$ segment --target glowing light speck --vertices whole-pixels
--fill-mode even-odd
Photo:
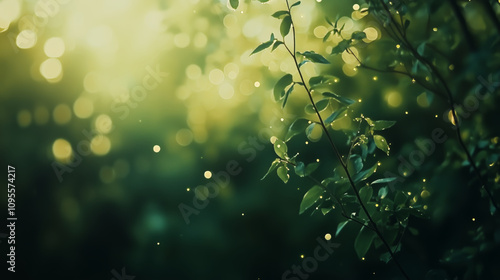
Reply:
[[[162,148],[158,145],[156,145],[153,147],[153,151],[156,153],[159,153],[161,149]]]

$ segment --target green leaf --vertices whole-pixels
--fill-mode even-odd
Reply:
[[[369,249],[375,237],[375,233],[371,230],[366,227],[362,227],[355,240],[354,244],[355,250],[360,260],[361,259],[365,256],[365,255]]]
[[[283,19],[280,26],[280,32],[283,37],[284,37],[289,33],[291,25],[291,19],[290,15],[286,15]]]
[[[277,140],[274,143],[274,148],[275,152],[280,158],[285,159],[286,159],[288,150],[287,146],[285,142],[279,139],[275,139]]]
[[[326,16],[325,19],[328,24],[333,27],[334,25]]]
[[[328,107],[329,103],[329,99],[323,99],[321,100],[316,103],[316,107],[319,112],[323,111],[324,110]]]
[[[316,124],[317,123],[311,123],[306,129],[306,135],[309,139],[310,137],[310,136]]]
[[[316,203],[317,201],[324,192],[324,190],[322,187],[315,185],[309,191],[305,193],[299,208],[299,214],[301,214]]]
[[[376,170],[378,165],[376,164],[375,163],[372,167],[361,172],[356,174],[353,179],[355,183],[357,183],[361,181],[365,180],[371,176]]]
[[[373,123],[369,125],[371,126],[373,130],[384,130],[391,127],[397,122],[394,121],[381,120],[377,121],[373,121]]]
[[[388,189],[387,187],[383,187],[379,189],[378,196],[380,199],[384,199],[387,195],[388,193]]]
[[[261,44],[255,49],[254,50],[250,55],[252,55],[261,51],[269,47],[270,47],[273,42],[269,41],[267,42],[265,42]]]
[[[372,182],[371,185],[384,183],[388,183],[393,181],[397,179],[396,177],[388,177],[390,178],[386,178],[378,179]]]
[[[405,204],[406,204],[407,196],[404,192],[400,191],[398,192],[397,192],[395,196],[394,203],[395,206],[399,206]]]
[[[337,229],[335,235],[335,237],[337,237],[345,226],[346,225],[348,224],[350,220],[347,220],[338,224]]]
[[[233,9],[237,9],[239,5],[239,0],[229,0],[230,4]]]
[[[328,124],[329,124],[336,120],[347,108],[346,107],[342,107],[340,108],[329,116],[329,117],[325,119],[325,123]]]
[[[275,159],[272,163],[269,169],[265,175],[260,179],[262,180],[264,179],[279,166],[280,162],[280,160],[279,159]]]
[[[410,20],[405,20],[404,25],[404,29],[407,30],[410,24]]]
[[[359,193],[362,203],[366,205],[370,200],[373,194],[373,189],[369,186],[363,186],[359,191]]]
[[[333,208],[321,208],[321,211],[323,215],[325,215],[329,213],[332,209]]]
[[[307,104],[304,108],[305,112],[308,114],[316,114],[316,110],[315,112],[314,108],[312,104]]]
[[[275,84],[274,89],[274,97],[275,101],[279,101],[285,94],[285,88],[292,83],[293,83],[293,78],[291,74],[286,74]]]
[[[290,6],[290,9],[301,4],[301,1],[298,1],[296,2]]]
[[[294,87],[295,84],[292,84],[286,92],[283,100],[282,108],[284,108],[287,102],[288,98],[292,91],[293,91]]]
[[[351,41],[350,39],[344,39],[335,46],[332,50],[331,54],[338,54],[343,52],[348,48],[350,47]]]
[[[337,197],[343,197],[346,192],[350,187],[350,186],[351,185],[346,182],[336,182],[334,186],[334,195]]]
[[[288,141],[293,137],[303,132],[309,124],[309,120],[301,118],[297,119],[290,125],[290,126],[286,135],[285,140],[286,141]]]
[[[311,77],[309,80],[309,84],[311,88],[315,87],[315,86],[319,85],[323,82],[324,76],[314,76],[316,77]]]
[[[360,31],[356,31],[352,33],[351,38],[352,39],[361,40],[365,38],[366,38],[366,36],[365,32]]]
[[[278,11],[272,14],[272,17],[279,19],[286,15],[289,15],[289,12],[284,10],[279,10],[281,11]]]
[[[330,64],[330,62],[325,58],[323,56],[312,51],[307,51],[303,53],[298,52],[306,58],[313,62],[318,63],[326,64]]]
[[[294,168],[296,174],[301,177],[305,177],[306,176],[305,171],[305,164],[302,162],[297,162],[297,163]]]
[[[274,43],[271,51],[274,51],[278,46],[283,44],[283,42],[281,41],[275,41]]]
[[[354,167],[356,172],[357,173],[361,171],[363,167],[363,162],[362,158],[358,155],[352,155],[351,158],[352,159],[354,158],[354,160],[352,160],[353,164]]]
[[[286,184],[288,181],[290,177],[288,173],[288,169],[284,166],[280,166],[279,168],[278,166],[277,173],[278,177]]]
[[[324,37],[323,40],[323,42],[326,42],[333,32],[332,31],[328,31]]]
[[[324,91],[323,96],[335,99],[337,101],[342,104],[347,105],[347,106],[352,104],[356,102],[355,101],[351,99],[343,97],[337,94],[330,92],[325,92]]]
[[[383,136],[377,135],[375,135],[373,136],[375,144],[377,147],[378,148],[384,152],[388,155],[389,155],[389,152],[390,148],[386,140]]]
[[[315,162],[308,164],[305,169],[305,175],[308,176],[314,172],[319,166],[319,163]]]

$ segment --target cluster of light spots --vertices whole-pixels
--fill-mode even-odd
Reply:
[[[233,80],[236,79],[239,73],[239,67],[237,64],[233,63],[229,63],[224,66],[224,73],[228,78]]]
[[[30,125],[32,121],[32,117],[30,112],[27,110],[21,110],[20,112],[19,110],[17,117],[18,125],[21,127],[26,127]]]
[[[94,108],[92,100],[86,97],[80,97],[74,102],[73,106],[73,110],[75,114],[78,118],[84,119],[89,117],[93,114]]]
[[[325,26],[321,25],[318,26],[314,28],[313,33],[314,34],[316,38],[324,38],[327,33],[329,31]]]
[[[219,96],[223,99],[227,100],[232,98],[234,95],[234,89],[232,85],[228,83],[223,83],[219,88]]]
[[[212,172],[207,170],[207,171],[204,172],[204,176],[206,179],[210,179],[212,176]]]
[[[430,106],[428,95],[426,92],[424,92],[417,97],[417,102],[420,107],[422,107],[426,108]]]
[[[27,29],[22,31],[21,31],[16,38],[16,44],[18,48],[23,49],[28,49],[34,47],[37,41],[37,34],[32,30]]]
[[[71,145],[67,140],[60,138],[56,140],[55,140],[52,146],[52,150],[53,154],[56,159],[57,160],[61,162],[67,162],[70,158],[72,154],[72,149]]]
[[[402,97],[400,93],[397,91],[391,91],[386,94],[385,93],[385,98],[389,106],[393,107],[397,107],[401,105],[402,101]]]
[[[179,33],[174,36],[174,45],[179,48],[185,48],[188,46],[189,46],[191,40],[188,34],[186,33]]]
[[[90,93],[95,93],[101,91],[106,82],[100,74],[96,72],[90,72],[88,73],[87,73],[84,79],[83,84],[86,91]]]
[[[40,64],[40,72],[43,77],[50,82],[55,82],[59,81],[62,76],[62,65],[58,58],[49,58]]]
[[[342,58],[345,63],[351,65],[352,68],[355,65],[359,64],[358,59],[357,61],[356,57],[359,57],[359,53],[356,47],[351,47],[350,50],[354,55],[345,51],[342,54]]]
[[[420,195],[422,199],[423,198],[424,199],[429,197],[430,196],[430,192],[426,190],[423,190]]]
[[[102,134],[106,134],[110,132],[112,128],[112,122],[111,118],[108,115],[104,114],[100,114],[95,120],[95,127],[97,131],[98,132]]]
[[[330,240],[331,240],[332,237],[330,233],[325,234],[325,238],[324,236],[325,240],[329,241]]]
[[[47,40],[44,45],[44,51],[47,56],[51,58],[56,58],[60,57],[64,54],[65,50],[65,45],[63,39],[56,37],[52,37]]]
[[[225,76],[224,78],[224,73],[222,70],[215,68],[217,69],[212,69],[209,73],[209,80],[212,84],[216,85],[220,85],[224,82]]]
[[[188,129],[184,128],[182,129],[180,129],[176,134],[176,142],[181,146],[187,146],[191,144],[194,136],[192,131]]]
[[[71,109],[68,105],[64,104],[59,104],[54,108],[53,113],[53,118],[56,124],[62,125],[67,123],[71,120],[72,112],[71,114]]]
[[[201,68],[197,65],[196,64],[192,64],[188,66],[185,71],[186,75],[189,79],[195,80],[201,77],[202,73],[202,72]]]
[[[0,2],[0,33],[6,31],[9,27],[9,25],[19,17],[21,10],[21,1],[15,0],[4,0]]]
[[[154,145],[153,147],[153,151],[156,153],[159,153],[161,149],[162,148],[158,145]]]
[[[362,40],[368,43],[369,42],[377,40],[379,37],[380,33],[376,28],[372,27],[368,27],[363,30],[363,31],[366,35],[366,38]]]
[[[111,148],[111,142],[108,137],[101,135],[99,135],[94,137],[91,141],[91,149],[94,154],[99,156],[103,156],[107,154],[110,150]]]

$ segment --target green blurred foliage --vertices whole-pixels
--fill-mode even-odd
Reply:
[[[292,175],[286,185],[275,175],[260,180],[276,157],[271,135],[284,140],[294,119],[308,117],[304,107],[308,101],[306,92],[297,85],[292,94],[285,91],[291,82],[276,90],[275,85],[285,71],[298,81],[291,58],[283,46],[250,55],[258,45],[269,40],[269,35],[289,33],[272,14],[287,7],[283,1],[200,1],[136,0],[76,1],[35,1],[5,0],[0,3],[0,111],[2,164],[16,167],[16,258],[19,277],[50,279],[111,279],[123,267],[138,279],[280,279],[285,271],[303,262],[301,255],[312,256],[318,238],[330,234],[340,247],[310,275],[310,279],[399,279],[397,268],[378,260],[383,250],[369,251],[361,262],[352,248],[360,227],[350,222],[336,236],[337,226],[344,219],[338,211],[299,215],[302,198],[314,184]],[[346,116],[332,119],[333,137],[339,144],[349,141],[343,132],[355,126],[360,113],[375,120],[396,120],[396,125],[381,133],[390,146],[390,157],[380,141],[375,152],[380,165],[372,179],[384,179],[387,171],[398,176],[396,191],[405,194],[426,209],[426,218],[409,218],[409,232],[404,232],[398,257],[413,279],[454,279],[492,279],[499,276],[497,251],[500,243],[498,216],[491,216],[487,198],[483,195],[459,145],[449,117],[447,100],[431,89],[438,84],[409,55],[403,44],[396,42],[375,12],[365,12],[374,2],[304,1],[293,9],[298,51],[311,61],[326,59],[330,64],[305,63],[302,68],[308,80],[317,76],[318,92],[326,90],[320,84],[326,82],[331,93],[356,102]],[[455,96],[463,136],[474,158],[498,199],[499,171],[498,85],[500,81],[498,3],[485,1],[457,2],[470,32],[464,31],[448,1],[394,1],[396,10],[410,20],[407,28],[408,40],[441,71]],[[289,151],[299,152],[304,163],[321,162],[314,174],[329,174],[338,164],[316,128],[310,127],[309,137],[298,133],[287,143]],[[216,197],[207,199],[208,205],[186,223],[178,205],[193,206],[193,198],[206,199],[206,186],[223,171],[233,168],[241,170]],[[437,144],[422,163],[401,173],[399,169],[419,147],[416,140],[431,139],[435,128],[441,128],[448,140]],[[337,34],[357,40],[351,51],[365,63],[384,72],[357,67],[358,62],[338,44],[345,40]],[[272,101],[287,95],[286,108]],[[337,33],[325,37],[332,27],[325,18],[338,27]],[[6,192],[2,192],[0,206],[7,209]],[[389,72],[409,71],[418,82],[407,76]],[[471,96],[486,96],[475,107]],[[340,145],[340,153],[348,154],[348,145]],[[1,241],[2,255],[7,242]]]

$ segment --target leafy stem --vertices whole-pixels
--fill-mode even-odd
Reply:
[[[499,208],[497,203],[488,187],[486,182],[466,145],[462,137],[461,130],[461,126],[459,122],[454,104],[455,104],[454,96],[445,79],[437,68],[426,58],[415,49],[408,39],[405,33],[401,31],[402,27],[396,22],[388,6],[384,1],[380,1],[387,16],[392,24],[390,26],[395,26],[397,31],[396,38],[400,40],[404,47],[410,51],[414,57],[429,69],[430,73],[433,73],[443,88],[447,98],[455,127],[456,135],[458,141],[467,158],[468,162],[472,167],[481,184],[481,188],[486,192],[492,204],[498,212]]]
[[[290,17],[290,21],[292,28],[293,53],[286,43],[283,44],[292,57],[304,88],[319,120],[319,122],[330,144],[348,179],[350,185],[359,203],[370,222],[372,229],[383,243],[392,258],[406,279],[410,279],[408,275],[395,257],[394,253],[390,246],[383,236],[377,225],[368,211],[360,196],[358,189],[357,189],[350,173],[347,165],[344,161],[327,128],[314,101],[310,88],[307,86],[298,62],[296,54],[296,39],[295,41],[296,34],[293,19],[291,16],[291,11],[289,1],[285,0]]]

